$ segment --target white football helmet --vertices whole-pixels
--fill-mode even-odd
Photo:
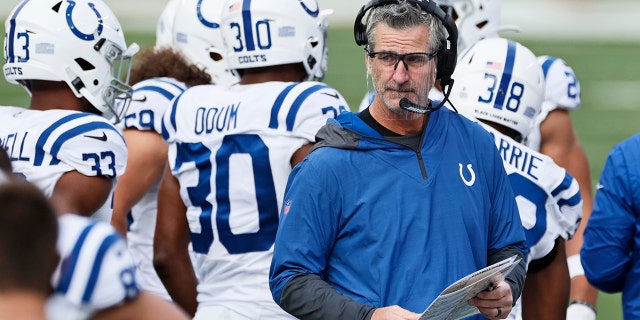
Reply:
[[[327,67],[327,39],[328,17],[333,10],[320,10],[316,0],[290,0],[256,1],[230,0],[223,9],[222,16],[222,29],[230,67],[235,70],[270,66],[294,63],[302,63],[307,71],[307,80],[323,80]]]
[[[500,12],[501,10],[501,0],[436,0],[440,7],[453,18],[458,29],[458,57],[460,57],[476,42],[484,38],[497,37],[499,32],[508,30],[513,31],[520,30],[514,26],[501,26]]]
[[[173,44],[173,24],[175,15],[179,4],[181,0],[170,0],[166,5],[161,14],[156,26],[156,39],[155,48],[159,49],[164,47],[171,48]]]
[[[173,40],[173,48],[180,53],[191,63],[203,69],[211,75],[213,84],[234,84],[239,81],[238,77],[232,72],[228,64],[220,26],[220,15],[224,5],[224,1],[216,0],[180,0],[174,17],[172,34]]]
[[[5,78],[11,83],[20,84],[30,93],[27,80],[65,81],[78,98],[84,97],[105,117],[118,122],[128,103],[118,103],[120,107],[116,107],[116,99],[130,100],[131,90],[128,81],[131,64],[131,58],[140,48],[135,44],[128,48],[119,21],[107,5],[102,0],[33,0],[22,2],[12,10],[5,22],[4,69]]]
[[[453,75],[455,82],[450,95],[450,100],[460,113],[475,119],[490,121],[505,126],[518,132],[522,138],[527,136],[535,123],[535,118],[540,111],[541,105],[544,99],[544,77],[542,69],[537,61],[536,57],[529,49],[514,41],[501,38],[488,38],[479,41],[459,60]]]

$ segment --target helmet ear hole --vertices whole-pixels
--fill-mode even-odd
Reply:
[[[238,83],[238,79],[229,68],[227,55],[222,37],[222,24],[220,18],[224,5],[224,1],[206,0],[170,0],[158,21],[156,37],[156,48],[160,45],[169,46],[182,55],[188,63],[199,66],[211,76],[212,83],[225,85]],[[167,33],[171,33],[170,37]]]
[[[220,53],[214,52],[210,52],[209,54],[210,58],[214,61],[220,61],[224,58],[223,57]]]
[[[94,70],[95,68],[95,66],[86,60],[82,58],[76,58],[75,61],[77,63],[81,70],[85,71]]]
[[[313,69],[315,66],[317,62],[317,60],[311,55],[309,55],[307,59],[307,63],[310,69]]]

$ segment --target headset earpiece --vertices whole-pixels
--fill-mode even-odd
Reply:
[[[437,58],[437,68],[436,79],[440,79],[441,87],[449,86],[454,81],[450,78],[454,71],[457,60],[457,47],[458,31],[453,18],[446,13],[432,0],[407,0],[409,3],[418,5],[423,10],[437,17],[443,24],[448,34],[447,39],[441,43]],[[373,8],[390,4],[397,4],[400,0],[372,0],[361,7],[356,17],[354,25],[354,36],[356,44],[360,46],[366,46],[368,41],[366,37],[366,25],[362,21],[367,12]]]

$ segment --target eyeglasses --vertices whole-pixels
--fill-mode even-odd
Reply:
[[[378,52],[371,52],[367,51],[367,53],[370,58],[374,58],[381,63],[384,67],[389,67],[393,66],[393,70],[395,71],[400,61],[402,61],[404,65],[406,71],[410,67],[414,69],[422,68],[424,66],[432,59],[437,56],[437,51],[432,53],[422,52],[417,52],[402,54],[395,53],[386,51]]]

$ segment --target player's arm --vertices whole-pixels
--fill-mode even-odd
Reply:
[[[63,174],[56,184],[50,199],[58,214],[72,213],[88,217],[101,208],[110,195],[112,188],[113,180],[104,176],[87,176],[77,171],[70,171]]]
[[[141,292],[137,298],[120,305],[103,310],[92,317],[92,320],[106,320],[110,319],[129,320],[185,320],[190,318],[184,311],[172,303],[154,295],[148,292]]]
[[[179,194],[180,188],[179,182],[172,174],[167,165],[159,188],[158,207],[158,214],[154,238],[154,254],[153,261],[155,270],[175,303],[184,309],[190,316],[194,316],[197,308],[197,279],[189,256],[188,247],[190,240],[190,232],[186,216],[186,208]]]
[[[530,263],[525,282],[524,290],[522,294],[522,319],[565,319],[568,302],[570,288],[570,284],[565,250],[565,239],[558,237],[554,248],[548,255],[540,259],[535,260]]]
[[[67,131],[63,136],[57,138],[64,143],[56,144],[46,150],[55,158],[50,161],[69,169],[57,180],[50,197],[58,214],[72,213],[84,216],[92,216],[103,207],[112,194],[116,178],[122,175],[125,171],[127,159],[126,144],[119,131],[103,118],[93,115],[79,117],[67,124],[78,128],[90,128],[86,131],[78,130],[78,132]]]
[[[559,165],[565,168],[578,182],[583,202],[583,217],[573,238],[566,242],[566,254],[569,258],[579,254],[583,241],[583,233],[593,207],[593,199],[589,165],[587,157],[572,124],[569,110],[555,109],[548,114],[547,118],[540,124],[541,138],[541,153],[548,155]],[[593,305],[596,303],[598,291],[588,283],[581,271],[576,275],[572,274],[571,285],[571,300],[585,301]],[[576,269],[581,270],[581,267],[575,268],[571,268],[574,274]],[[579,263],[579,259],[573,259]]]
[[[309,143],[304,145],[294,152],[294,153],[291,158],[291,164],[292,168],[294,167],[300,162],[308,155],[311,148],[313,147],[314,143]]]
[[[128,129],[123,132],[128,148],[127,170],[119,179],[114,195],[114,203],[112,220],[112,224],[121,234],[125,235],[127,230],[127,214],[131,209],[147,192],[155,183],[161,179],[163,171],[167,161],[167,146],[161,136],[154,131],[147,131],[132,129]]]

